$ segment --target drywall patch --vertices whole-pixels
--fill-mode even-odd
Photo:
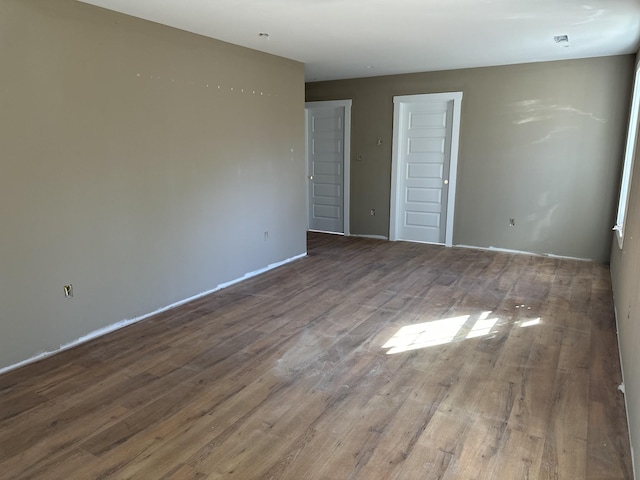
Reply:
[[[586,112],[577,108],[567,105],[552,103],[547,104],[542,100],[535,99],[531,100],[525,100],[509,104],[509,107],[514,110],[514,113],[520,117],[511,123],[519,125],[535,122],[550,120],[558,117],[559,114],[563,114],[584,116],[601,123],[606,123],[607,119],[601,118],[590,112]]]
[[[548,134],[541,138],[531,142],[532,145],[545,143],[551,141],[555,137],[564,132],[570,130],[574,130],[577,128],[568,126],[564,126],[562,127],[558,127],[551,130]]]

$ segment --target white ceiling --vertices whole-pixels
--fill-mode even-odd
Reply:
[[[306,81],[364,77],[380,75],[613,55],[636,52],[640,43],[640,0],[180,0],[79,0],[84,2],[243,46],[304,62]],[[554,35],[569,35],[568,46],[555,43]],[[268,39],[259,37],[260,32],[269,33]]]

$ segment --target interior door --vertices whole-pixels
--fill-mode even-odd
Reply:
[[[452,217],[453,199],[451,189],[456,187],[454,181],[452,185],[452,152],[455,146],[455,156],[457,160],[457,136],[459,121],[455,114],[456,106],[455,98],[441,94],[396,97],[395,104],[393,181],[392,204],[392,225],[390,225],[390,239],[395,240],[404,240],[429,243],[451,244],[451,235],[447,239],[447,232],[452,229],[452,222],[446,221]],[[454,129],[456,133],[454,146]]]
[[[344,234],[347,216],[348,168],[348,119],[347,110],[350,106],[350,101],[338,101],[334,102],[311,102],[306,104],[307,126],[308,195],[308,221],[310,230]]]

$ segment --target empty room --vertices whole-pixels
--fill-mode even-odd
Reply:
[[[492,2],[255,0],[0,0],[0,472],[1,479],[403,479],[513,479],[619,480],[640,478],[640,167],[636,145],[640,107],[640,4],[635,0],[577,2],[497,1]]]

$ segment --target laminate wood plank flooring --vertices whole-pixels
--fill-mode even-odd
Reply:
[[[621,379],[608,266],[583,261],[308,233],[308,257],[36,363],[0,376],[0,478],[7,479],[172,479],[407,480],[632,479],[631,464],[623,396],[617,389]]]

